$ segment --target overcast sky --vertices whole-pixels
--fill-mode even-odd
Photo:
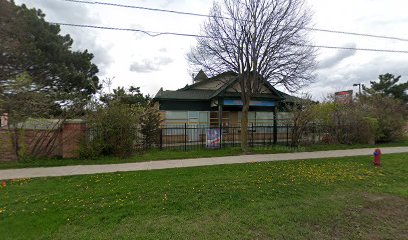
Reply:
[[[162,87],[166,90],[176,90],[192,82],[185,55],[196,42],[193,37],[162,36],[153,38],[140,33],[77,28],[73,27],[62,27],[62,33],[71,35],[74,40],[74,50],[87,49],[95,55],[94,61],[100,69],[100,79],[113,78],[113,87],[122,86],[141,86],[142,92],[153,95]],[[16,0],[18,4],[24,3],[31,7],[43,9],[48,21],[65,23],[99,25],[115,27],[140,29],[159,32],[173,32],[199,34],[201,25],[206,18],[174,14],[96,5],[88,5],[57,0]],[[307,3],[314,13],[313,21],[314,27],[328,29],[408,38],[408,1],[404,0],[306,0]],[[310,92],[318,100],[327,94],[340,90],[359,90],[352,87],[353,83],[367,83],[377,79],[379,74],[390,73],[403,76],[404,81],[408,81],[408,54],[386,53],[319,49],[318,54],[318,65],[315,82],[300,92]],[[310,37],[315,45],[345,46],[349,47],[387,49],[408,51],[407,42],[334,34],[311,32]],[[99,0],[107,2],[208,14],[213,0]]]

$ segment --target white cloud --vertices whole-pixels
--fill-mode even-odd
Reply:
[[[194,38],[170,36],[150,37],[137,33],[67,27],[62,27],[63,33],[68,33],[74,38],[74,48],[82,50],[87,49],[95,55],[95,62],[101,70],[100,77],[115,76],[114,86],[121,86],[138,85],[146,93],[155,94],[161,86],[167,89],[178,89],[191,82],[191,76],[188,72],[188,66],[185,59],[185,54],[195,42]],[[150,11],[93,5],[88,5],[51,0],[17,0],[17,3],[26,3],[31,7],[35,7],[43,9],[49,21],[85,24],[91,24],[117,27],[142,29],[152,31],[161,31],[199,34],[200,26],[205,18]],[[408,35],[406,11],[408,7],[408,2],[404,0],[377,1],[369,0],[348,0],[338,1],[316,0],[307,0],[314,13],[313,21],[316,28],[322,28],[338,30],[404,37]],[[320,63],[320,67],[317,72],[316,82],[305,89],[312,93],[316,98],[333,91],[352,88],[352,83],[373,81],[380,74],[388,72],[398,75],[403,75],[402,79],[406,80],[408,76],[405,69],[408,58],[408,54],[387,54],[358,51],[340,51],[324,49],[320,49],[318,59]],[[408,50],[405,42],[360,37],[356,36],[311,32],[310,36],[315,45],[348,46],[354,46],[358,48],[368,48]],[[159,0],[155,1],[143,0],[132,1],[126,0],[116,0],[110,2],[156,8],[163,8],[207,14],[213,0],[188,1],[184,0]]]
[[[337,52],[331,56],[324,59],[319,63],[319,69],[331,68],[342,62],[343,60],[347,58],[355,55],[357,51],[355,50],[337,50]],[[357,44],[353,43],[349,43],[351,44],[346,44],[341,47],[345,47],[350,48],[355,48]]]
[[[172,59],[168,57],[155,57],[157,58],[149,59],[145,59],[140,62],[135,62],[130,65],[130,71],[134,72],[143,73],[149,73],[153,72],[158,71],[160,70],[162,66],[165,66],[173,62],[173,59]]]

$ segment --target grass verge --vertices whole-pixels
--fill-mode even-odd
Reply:
[[[382,168],[371,167],[371,157],[352,157],[346,158],[245,164],[151,171],[34,179],[24,179],[8,181],[6,187],[0,189],[0,239],[222,239],[408,239],[408,162],[406,154],[384,155]]]

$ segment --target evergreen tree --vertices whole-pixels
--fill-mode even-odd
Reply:
[[[382,96],[387,97],[391,97],[400,100],[407,104],[408,100],[408,93],[407,95],[408,87],[408,80],[407,82],[398,84],[400,80],[401,76],[396,77],[392,74],[387,73],[379,76],[379,82],[371,81],[371,88],[369,88],[363,87],[364,91],[365,94],[372,95],[380,94]]]
[[[102,94],[100,98],[100,101],[108,105],[109,105],[109,103],[113,101],[117,102],[117,101],[124,104],[133,105],[142,107],[146,107],[150,101],[151,99],[149,95],[143,95],[140,90],[140,87],[138,87],[130,86],[128,90],[127,90],[123,87],[119,87],[115,89],[113,89],[113,93]]]
[[[99,81],[97,76],[98,70],[97,66],[91,62],[93,55],[86,50],[82,52],[72,50],[73,39],[68,35],[60,35],[60,27],[49,23],[45,21],[45,15],[40,9],[29,9],[24,5],[18,6],[12,1],[0,0],[0,93],[4,92],[4,87],[11,81],[23,73],[27,73],[39,90],[43,91],[46,90],[48,95],[52,96],[56,102],[70,102],[80,99],[88,99],[100,88]]]

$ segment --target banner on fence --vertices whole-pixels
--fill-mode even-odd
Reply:
[[[220,129],[208,129],[206,135],[206,147],[208,148],[215,149],[220,148],[221,144],[221,138]]]

